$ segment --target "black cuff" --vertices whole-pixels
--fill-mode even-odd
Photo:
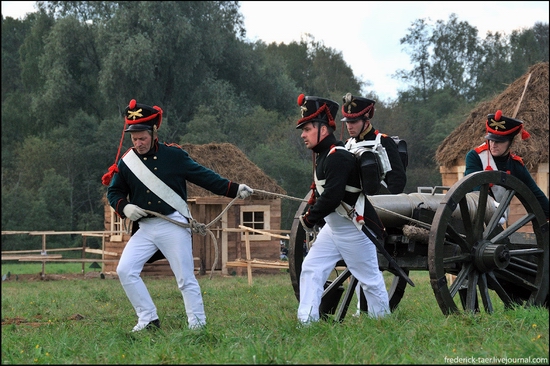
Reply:
[[[239,187],[239,184],[237,183],[230,182],[226,196],[232,198],[238,197],[237,196],[238,191]]]
[[[126,217],[124,213],[124,208],[130,203],[126,200],[124,200],[118,205],[117,209],[118,208],[117,212],[121,218],[125,219]]]
[[[312,223],[308,220],[308,219],[307,215],[304,215],[303,218],[304,223],[308,228],[312,228],[316,225]]]

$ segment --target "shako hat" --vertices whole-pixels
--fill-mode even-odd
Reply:
[[[305,96],[304,94],[300,94],[297,99],[297,103],[301,110],[301,116],[296,125],[296,129],[302,128],[304,124],[311,122],[319,122],[324,123],[334,129],[336,128],[336,124],[334,118],[338,112],[339,108],[339,104],[334,101],[327,99],[314,96]]]
[[[487,134],[484,139],[501,142],[510,141],[521,131],[521,137],[523,141],[531,136],[523,127],[523,122],[520,120],[503,116],[501,110],[497,110],[497,112],[493,114],[489,114],[487,117],[486,126],[486,130]]]
[[[128,127],[124,132],[134,132],[154,129],[155,126],[157,131],[162,122],[162,114],[163,112],[161,108],[157,106],[153,106],[137,103],[135,99],[132,99],[129,103],[125,110],[125,122]]]
[[[371,119],[374,115],[375,109],[374,107],[375,101],[367,98],[353,96],[351,93],[347,93],[343,98],[342,112],[343,118],[340,120],[343,122],[350,122],[355,121],[361,119]]]
[[[117,154],[113,165],[109,167],[108,172],[102,176],[102,184],[108,186],[110,183],[115,173],[118,173],[118,167],[117,165],[119,158],[124,138],[124,132],[155,131],[159,128],[162,122],[162,118],[163,110],[157,106],[150,106],[137,103],[135,99],[132,99],[129,103],[125,110],[125,114],[124,118],[125,122],[122,135],[120,140]]]

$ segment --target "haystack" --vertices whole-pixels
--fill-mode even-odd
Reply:
[[[530,67],[528,72],[508,86],[502,93],[491,100],[480,103],[470,114],[466,120],[461,124],[449,135],[443,141],[436,151],[435,159],[439,165],[445,168],[464,165],[465,156],[469,150],[483,143],[486,134],[485,123],[488,114],[494,113],[500,109],[504,116],[513,117],[514,112],[523,94],[516,118],[524,122],[524,127],[532,136],[528,139],[523,141],[517,137],[512,148],[515,153],[522,157],[528,170],[535,171],[540,164],[548,163],[549,159],[549,62],[535,64]],[[529,77],[528,83],[524,93],[525,83]]]
[[[184,150],[198,163],[216,172],[222,176],[234,182],[246,184],[252,188],[280,194],[286,194],[283,188],[279,186],[275,180],[270,177],[251,161],[249,160],[243,152],[234,145],[227,143],[211,143],[202,145],[186,144],[181,145]],[[188,198],[216,196],[213,193],[189,182],[188,187]]]

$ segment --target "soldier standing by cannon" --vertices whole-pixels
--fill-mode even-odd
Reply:
[[[400,152],[393,138],[376,130],[370,121],[374,115],[375,110],[374,105],[376,101],[366,98],[354,96],[348,92],[343,98],[343,105],[341,110],[343,117],[340,121],[345,122],[350,137],[346,142],[346,148],[355,153],[363,148],[368,148],[381,156],[370,155],[371,159],[361,166],[367,170],[360,173],[363,178],[362,184],[367,194],[396,194],[403,193],[406,183],[406,175],[405,170],[406,156],[400,156],[407,151]],[[364,285],[360,281],[356,287],[357,309],[355,316],[359,316],[361,310],[367,310]]]
[[[390,313],[388,296],[383,277],[378,265],[377,248],[371,239],[359,228],[363,226],[359,221],[363,222],[369,232],[381,238],[385,237],[385,230],[373,207],[362,193],[358,168],[354,154],[345,149],[343,142],[336,139],[333,133],[336,126],[334,119],[339,109],[338,103],[327,99],[301,94],[297,101],[302,113],[295,128],[302,129],[301,136],[307,148],[315,153],[315,166],[313,191],[309,202],[311,206],[306,213],[300,216],[300,221],[307,235],[314,230],[314,226],[325,222],[303,262],[300,280],[300,299],[297,316],[301,324],[308,324],[320,319],[319,309],[324,285],[337,262],[343,259],[352,274],[360,281],[366,284],[367,292],[368,312],[371,317],[382,318]],[[364,208],[357,211],[359,197]]]

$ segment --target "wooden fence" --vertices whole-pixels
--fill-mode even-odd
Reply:
[[[90,263],[97,262],[101,263],[101,269],[103,273],[105,262],[117,262],[119,259],[104,259],[105,254],[114,256],[118,256],[118,253],[106,252],[104,250],[105,237],[115,232],[109,231],[2,231],[2,235],[21,235],[42,236],[42,245],[41,249],[31,250],[5,251],[1,251],[1,261],[7,261],[32,262],[42,262],[41,278],[45,278],[46,266],[46,262],[78,262],[82,263],[82,273],[85,274],[85,264]],[[82,235],[82,247],[60,248],[47,248],[47,237],[55,235]],[[101,237],[102,240],[101,249],[88,248],[87,243],[87,237]],[[81,258],[65,258],[60,254],[48,254],[62,252],[65,251],[81,251]],[[101,254],[101,259],[97,258],[86,258],[86,253]]]
[[[288,235],[284,236],[265,231],[254,229],[243,225],[239,225],[239,229],[233,229],[225,228],[224,231],[233,232],[245,232],[245,237],[246,259],[239,259],[235,261],[226,262],[227,267],[246,267],[247,269],[248,284],[252,286],[252,268],[275,268],[288,269],[289,266],[288,262],[278,261],[266,261],[259,259],[252,259],[251,255],[249,233],[254,232],[263,235],[268,235],[272,237],[289,240],[290,238]],[[285,232],[283,229],[281,232]]]
[[[2,235],[29,235],[42,237],[42,248],[34,250],[1,251],[1,261],[38,262],[42,262],[41,278],[45,278],[46,266],[46,262],[78,262],[82,263],[82,273],[85,274],[85,263],[101,262],[101,271],[104,272],[104,264],[107,262],[118,262],[120,259],[104,259],[105,255],[114,256],[119,257],[118,253],[105,251],[104,248],[106,236],[120,232],[108,231],[2,231]],[[246,259],[238,259],[227,263],[227,267],[247,267],[248,284],[252,285],[252,268],[272,268],[289,269],[288,262],[280,261],[267,261],[259,259],[252,259],[251,256],[249,232],[252,232],[277,238],[289,240],[289,235],[282,236],[271,232],[253,229],[240,224],[238,229],[224,228],[223,231],[232,232],[245,232],[245,237]],[[62,248],[47,248],[47,237],[54,235],[76,235],[82,235],[82,247]],[[102,237],[101,249],[95,249],[87,247],[87,237]],[[63,251],[81,251],[81,258],[64,258],[59,254],[49,254]],[[100,254],[102,259],[90,258],[86,258],[86,253]],[[280,230],[281,233],[290,231]]]

